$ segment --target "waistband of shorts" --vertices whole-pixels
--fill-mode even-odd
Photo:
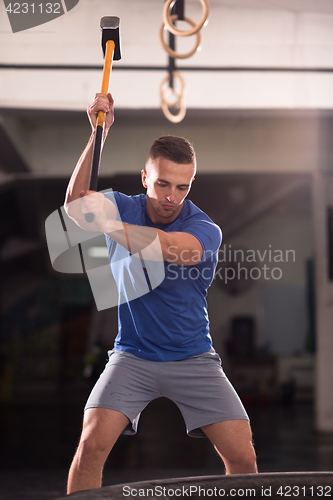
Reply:
[[[108,351],[109,358],[113,353],[116,353],[125,357],[129,357],[130,358],[144,361],[150,363],[180,363],[178,362],[189,360],[201,358],[208,355],[212,355],[216,354],[218,355],[213,347],[210,348],[210,349],[201,353],[191,356],[177,360],[161,361],[148,360],[144,358],[137,356],[132,353],[114,348],[113,349]]]

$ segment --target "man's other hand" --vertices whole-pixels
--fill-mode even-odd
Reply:
[[[106,229],[106,225],[108,217],[107,213],[107,209],[106,205],[107,201],[103,194],[95,191],[88,190],[80,192],[82,214],[85,215],[91,212],[94,216],[93,222],[86,224],[84,228],[93,231],[99,231],[104,232]]]

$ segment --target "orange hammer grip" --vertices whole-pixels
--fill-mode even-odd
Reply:
[[[115,44],[113,40],[110,40],[106,42],[105,58],[103,72],[101,89],[101,93],[107,94],[109,89],[109,85],[111,73],[113,59],[115,47]],[[105,117],[105,113],[103,111],[99,111],[97,121],[97,126],[99,125],[104,128]]]

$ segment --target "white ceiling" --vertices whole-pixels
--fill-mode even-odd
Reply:
[[[177,60],[177,67],[185,66],[231,68],[247,68],[248,71],[183,72],[187,87],[186,104],[188,109],[333,109],[333,72],[295,72],[301,68],[333,70],[333,0],[210,0],[210,21],[202,30],[202,50],[189,59]],[[167,67],[168,58],[159,41],[159,29],[162,23],[163,0],[80,0],[79,4],[67,14],[47,24],[15,34],[11,33],[4,7],[0,2],[0,63],[42,65],[103,65],[99,25],[101,17],[108,15],[118,15],[121,20],[123,58],[117,64],[119,70],[123,66],[150,66]],[[39,70],[2,70],[0,72],[0,108],[33,109],[84,110],[94,94],[100,90],[101,71]],[[162,71],[114,71],[111,86],[119,109],[155,109],[160,107],[160,85],[166,73]],[[201,17],[201,6],[199,0],[185,0],[186,15],[196,21]],[[193,37],[179,37],[176,48],[181,52],[186,52],[194,45]],[[290,68],[290,72],[282,71],[249,71],[252,68]]]
[[[262,9],[283,10],[297,12],[306,12],[329,13],[333,13],[333,0],[210,0],[210,5],[212,6],[216,5],[223,6],[230,8]]]

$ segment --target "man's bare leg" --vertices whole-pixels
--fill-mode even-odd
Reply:
[[[246,420],[229,420],[208,425],[201,428],[210,440],[221,457],[225,465],[227,475],[234,474],[257,473],[256,455],[252,443],[252,434],[249,422]]]
[[[69,472],[67,493],[69,494],[78,491],[101,487],[103,466],[113,446],[124,429],[129,422],[128,418],[122,413],[112,410],[101,408],[90,408],[85,411],[81,438]]]

